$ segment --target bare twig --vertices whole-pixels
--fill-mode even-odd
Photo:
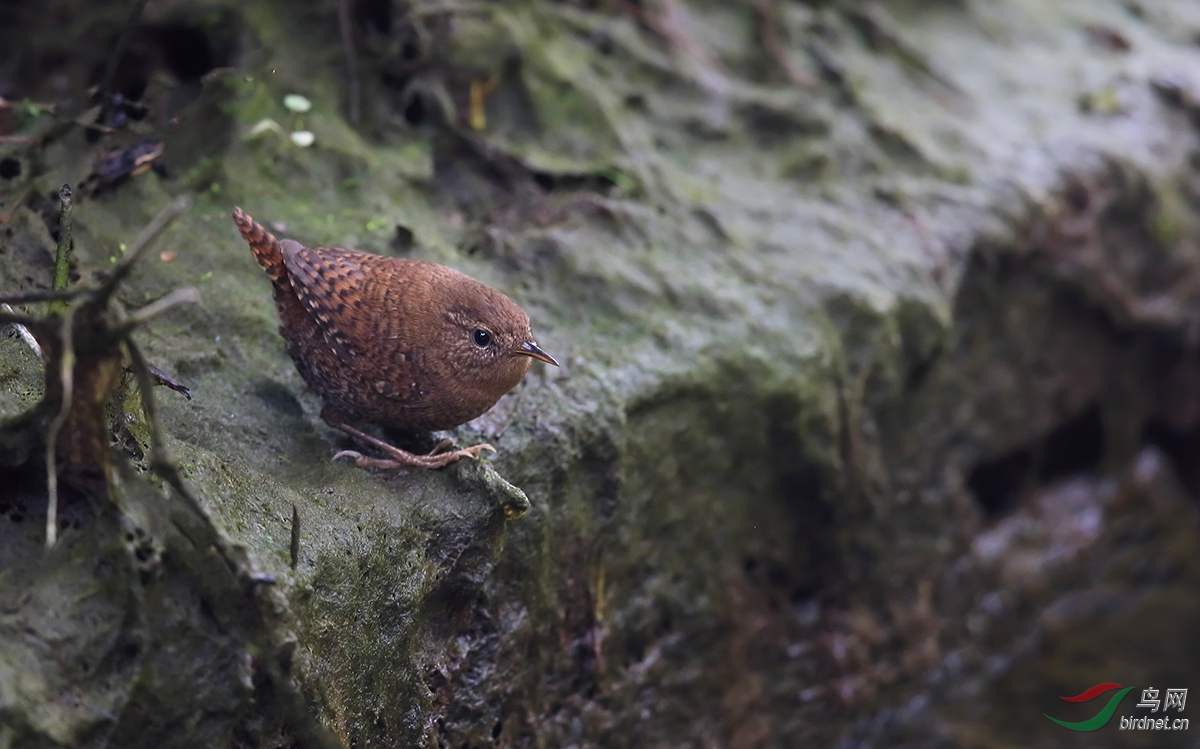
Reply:
[[[27,328],[45,328],[47,320],[45,319],[22,314],[17,312],[9,312],[0,308],[0,324],[21,325]]]
[[[161,513],[169,548],[189,580],[210,601],[221,623],[235,628],[244,635],[263,675],[268,679],[286,729],[300,747],[319,749],[343,749],[338,739],[306,710],[304,697],[298,692],[284,664],[284,646],[272,639],[262,608],[253,605],[251,585],[271,584],[274,578],[252,571],[240,551],[233,547],[213,525],[208,512],[187,488],[178,469],[167,457],[166,444],[156,412],[152,371],[130,333],[129,320],[142,321],[176,303],[190,299],[195,290],[179,290],[123,319],[120,305],[110,297],[118,280],[128,274],[128,267],[163,229],[190,204],[186,199],[173,202],[156,217],[139,236],[127,258],[101,287],[75,288],[81,302],[70,306],[61,320],[61,359],[58,363],[63,392],[59,412],[48,429],[46,454],[50,505],[47,521],[47,545],[55,544],[57,521],[57,475],[55,469],[57,434],[69,417],[73,396],[73,375],[76,355],[72,336],[75,311],[103,315],[108,329],[99,345],[120,346],[136,379],[142,407],[150,434],[150,468],[173,490],[171,502],[153,504],[153,510]],[[0,323],[24,317],[0,312]],[[214,552],[223,564],[212,565],[210,560]]]
[[[139,258],[158,236],[169,226],[172,221],[191,207],[192,199],[187,195],[180,195],[160,211],[142,231],[134,241],[124,259],[117,266],[97,291],[98,298],[108,298],[113,290],[129,273]]]
[[[57,521],[58,481],[56,463],[56,449],[58,433],[68,417],[73,397],[73,373],[75,358],[73,335],[74,308],[69,308],[62,316],[60,336],[60,347],[59,374],[61,386],[61,401],[58,412],[47,429],[45,452],[45,458],[47,474],[47,491],[48,499],[45,542],[48,550],[55,545],[57,537]]]
[[[79,287],[69,290],[65,288],[67,260],[71,244],[70,227],[71,194],[69,185],[64,185],[60,193],[63,209],[61,221],[59,250],[56,262],[55,290],[51,292],[32,292],[8,297],[32,300],[48,300],[61,307],[59,370],[61,397],[58,412],[47,428],[45,453],[48,501],[46,532],[46,547],[52,549],[57,539],[58,477],[56,467],[56,455],[58,435],[69,415],[73,399],[73,373],[76,357],[73,339],[73,321],[79,305],[67,306],[66,299],[86,293],[85,307],[96,303],[107,304],[119,282],[129,274],[133,264],[171,221],[190,207],[191,199],[184,195],[167,205],[140,233],[127,257],[98,288]],[[153,461],[155,466],[166,466],[164,472],[178,478],[162,452],[162,442],[157,423],[153,417],[152,382],[144,361],[129,335],[133,327],[172,306],[198,298],[197,290],[189,288],[174,292],[139,310],[112,331],[118,342],[122,340],[129,354],[143,394],[143,400],[154,441]],[[0,321],[29,325],[44,324],[43,321],[0,310]]]
[[[132,249],[109,277],[98,287],[81,284],[71,288],[59,287],[59,283],[65,273],[66,263],[61,261],[70,247],[70,186],[64,185],[63,190],[66,194],[64,209],[65,221],[61,221],[60,239],[54,289],[0,294],[0,323],[16,324],[29,327],[38,325],[43,320],[15,312],[10,305],[46,301],[52,302],[59,312],[65,312],[66,301],[85,295],[101,301],[110,297],[117,284],[130,272],[133,264],[172,221],[192,205],[191,197],[185,196],[177,198],[165,207],[143,230],[134,242]],[[197,301],[200,297],[194,286],[174,291],[153,303],[130,314],[131,327],[141,323],[175,305]],[[116,331],[123,336],[128,329]]]
[[[35,290],[31,291],[0,294],[0,304],[23,304],[31,302],[56,301],[73,299],[88,290],[83,285],[68,289],[56,290]]]
[[[69,266],[70,254],[73,247],[72,228],[72,218],[73,196],[70,184],[63,184],[59,191],[60,203],[59,233],[55,261],[55,273],[52,286],[53,290],[62,290],[67,288],[69,281]]]
[[[200,302],[200,292],[194,287],[183,287],[170,292],[157,300],[128,314],[124,322],[116,329],[115,333],[120,336],[127,335],[134,328],[148,321],[154,317],[174,307],[184,304]]]
[[[134,341],[128,335],[124,340],[125,349],[129,356],[131,367],[137,380],[143,412],[150,431],[151,443],[151,467],[161,475],[164,470],[170,468],[170,473],[174,476],[174,468],[167,456],[160,426],[157,419],[153,395],[154,382],[147,363]],[[169,476],[163,476],[174,485]]]

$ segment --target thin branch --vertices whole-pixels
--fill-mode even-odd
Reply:
[[[172,291],[155,301],[128,314],[123,322],[115,329],[114,334],[121,337],[125,336],[136,327],[147,322],[154,317],[174,307],[185,304],[196,303],[200,301],[200,292],[194,287],[185,287]]]
[[[187,195],[180,195],[161,210],[142,231],[134,241],[122,262],[116,266],[112,273],[102,284],[97,291],[97,298],[104,299],[109,298],[115,288],[130,272],[133,266],[145,251],[162,232],[179,216],[192,207],[192,198]]]
[[[6,309],[0,309],[0,324],[4,324],[21,325],[27,328],[45,328],[47,321],[45,318],[40,318],[22,314],[14,311],[10,312]],[[4,308],[8,308],[8,305],[3,305]]]
[[[70,308],[63,314],[61,323],[59,374],[61,386],[61,401],[58,412],[47,429],[45,451],[45,458],[47,474],[47,491],[48,499],[45,542],[48,551],[56,544],[57,532],[58,479],[56,461],[56,450],[58,433],[68,417],[73,398],[73,371],[75,360],[73,333],[74,308]]]
[[[70,300],[88,291],[88,286],[78,285],[69,289],[47,290],[38,290],[0,294],[0,304],[23,304],[34,302]]]
[[[62,290],[67,288],[69,281],[69,265],[70,253],[73,247],[72,230],[73,193],[69,184],[63,184],[59,192],[60,202],[59,235],[56,252],[55,265],[55,274],[52,287],[55,290]]]
[[[71,251],[73,247],[72,222],[73,195],[69,184],[63,184],[59,192],[60,202],[59,235],[55,259],[55,270],[52,285],[53,289],[59,291],[66,289],[69,284],[69,267]],[[55,301],[51,307],[51,311],[60,313],[65,312],[67,305],[62,301]]]
[[[164,441],[157,418],[153,395],[154,382],[148,364],[131,337],[125,336],[124,344],[130,359],[131,367],[137,380],[143,412],[150,431],[151,441],[151,467],[165,479],[174,486],[178,480],[177,473],[166,454]],[[164,471],[172,475],[165,475]]]

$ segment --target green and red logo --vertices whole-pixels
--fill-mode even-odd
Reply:
[[[1088,720],[1077,722],[1068,722],[1043,714],[1049,719],[1061,726],[1074,731],[1084,732],[1095,731],[1108,723],[1117,709],[1121,701],[1134,687],[1123,687],[1116,683],[1104,683],[1096,685],[1073,697],[1061,697],[1064,701],[1072,703],[1088,702],[1113,689],[1119,689],[1098,713]]]

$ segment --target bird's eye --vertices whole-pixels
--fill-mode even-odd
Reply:
[[[492,336],[488,331],[481,329],[476,329],[473,334],[473,339],[476,345],[482,348],[487,347],[492,341]]]

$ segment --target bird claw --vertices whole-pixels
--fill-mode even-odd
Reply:
[[[414,454],[367,435],[352,427],[340,424],[337,428],[374,446],[388,454],[390,459],[371,458],[351,450],[340,451],[333,456],[334,461],[344,458],[353,459],[356,467],[388,470],[407,468],[437,469],[466,457],[477,459],[479,454],[486,450],[495,452],[495,448],[489,444],[482,444],[447,452],[448,448],[454,445],[454,439],[441,440],[429,453],[422,455]]]
[[[343,459],[347,458],[351,460],[359,467],[375,467],[370,464],[381,462],[380,459],[368,457],[356,451],[350,450],[344,450],[335,453],[331,459],[332,462],[337,462]]]
[[[345,450],[337,453],[333,456],[332,461],[336,462],[343,458],[348,458],[352,459],[356,467],[366,469],[391,470],[404,468],[403,464],[393,460],[374,458],[362,455],[361,453],[351,450]],[[402,475],[408,473],[404,469],[398,472]]]

